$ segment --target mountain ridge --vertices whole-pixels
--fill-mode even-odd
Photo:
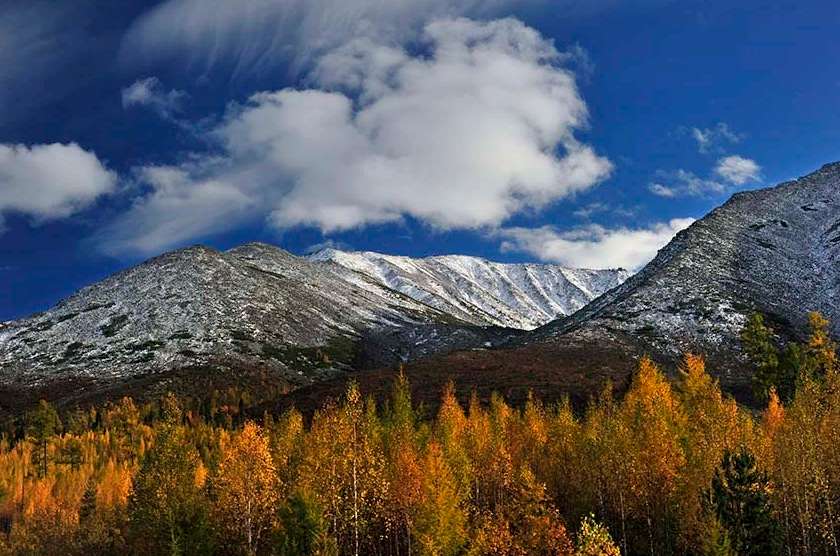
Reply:
[[[448,313],[355,272],[356,280],[346,280],[337,264],[308,260],[266,243],[248,243],[223,252],[199,245],[164,253],[81,289],[48,310],[0,325],[0,383],[18,388],[37,388],[80,380],[100,389],[110,382],[126,381],[179,369],[220,367],[235,375],[237,368],[252,368],[271,373],[290,390],[345,373],[352,369],[391,364],[446,351],[501,343],[519,331],[497,326],[481,310],[467,311],[463,302],[459,314]]]
[[[573,269],[545,263],[497,263],[483,258],[459,255],[439,255],[421,258],[389,255],[363,251],[350,252],[327,248],[308,256],[309,261],[334,264],[330,268],[345,279],[360,285],[371,282],[403,293],[426,304],[475,324],[487,324],[524,329],[533,329],[559,316],[573,313],[602,293],[622,283],[630,275],[625,269]],[[480,315],[480,321],[473,318],[477,311]]]

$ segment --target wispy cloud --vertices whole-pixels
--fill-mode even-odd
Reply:
[[[711,128],[701,128],[695,127],[689,128],[682,128],[683,132],[690,134],[692,138],[696,141],[699,153],[722,152],[725,146],[737,144],[742,142],[746,138],[746,134],[736,133],[730,128],[728,124],[722,122]]]
[[[723,184],[714,180],[700,178],[695,174],[681,168],[672,172],[659,170],[655,173],[656,181],[648,184],[648,190],[655,195],[666,197],[679,197],[690,196],[699,197],[723,193],[725,189]]]
[[[174,89],[166,91],[158,78],[154,77],[147,77],[136,81],[130,86],[123,88],[121,96],[123,108],[126,109],[137,106],[146,107],[156,112],[160,117],[169,120],[182,111],[183,102],[190,97],[186,92]]]
[[[616,206],[602,202],[594,202],[588,204],[573,211],[573,215],[578,218],[587,220],[598,214],[603,214],[607,213],[628,218],[636,215],[640,207],[636,206],[629,207],[620,205]]]
[[[36,224],[45,221],[65,218],[87,208],[102,195],[113,191],[117,183],[116,175],[104,167],[94,153],[84,150],[76,144],[57,144],[28,146],[0,144],[0,218],[4,212],[16,212],[30,217]]]
[[[352,246],[344,242],[329,239],[306,247],[303,251],[303,255],[308,255],[313,254],[325,249],[333,249],[341,251],[354,251]]]
[[[218,144],[220,155],[188,154],[188,164],[148,169],[139,173],[152,193],[137,199],[131,209],[100,235],[101,247],[108,252],[149,254],[261,214],[278,229],[312,225],[326,232],[400,220],[407,214],[437,229],[471,229],[497,226],[522,210],[536,211],[565,196],[593,187],[611,173],[612,163],[575,138],[575,132],[587,126],[588,109],[578,90],[575,75],[561,65],[570,58],[537,32],[515,19],[480,22],[464,19],[442,19],[427,25],[423,35],[424,57],[372,38],[356,39],[320,58],[309,78],[311,90],[288,89],[254,95],[246,105],[233,108],[222,123],[206,135]]]
[[[732,155],[719,160],[714,172],[724,179],[738,186],[742,185],[749,181],[758,181],[760,178],[760,167],[754,160],[745,158],[737,155]]]
[[[573,211],[573,215],[578,218],[584,219],[588,219],[597,214],[607,212],[610,208],[608,204],[601,202],[594,202],[588,204]]]
[[[146,13],[134,23],[124,38],[120,56],[124,63],[136,66],[180,55],[195,71],[208,72],[219,66],[228,68],[232,76],[264,74],[292,61],[298,70],[322,54],[361,36],[372,37],[385,44],[405,44],[413,42],[421,33],[427,23],[436,19],[463,16],[484,20],[519,13],[544,4],[562,5],[565,17],[586,15],[625,4],[638,3],[638,0],[592,0],[585,2],[573,0],[238,0],[167,0]],[[647,3],[665,3],[672,0],[643,0]]]
[[[59,93],[60,88],[55,84],[55,69],[73,61],[79,54],[83,44],[84,26],[77,19],[77,10],[82,8],[72,3],[49,2],[34,0],[30,2],[5,2],[0,5],[0,125],[21,117],[40,103],[50,100]]]
[[[550,225],[537,228],[507,228],[490,234],[504,240],[499,248],[504,252],[522,252],[531,254],[544,261],[554,262],[568,267],[587,268],[612,268],[621,267],[635,271],[651,260],[661,248],[665,245],[680,231],[686,228],[695,221],[691,218],[672,219],[666,223],[658,223],[645,228],[620,228],[610,229],[594,224],[571,231],[560,231]]]

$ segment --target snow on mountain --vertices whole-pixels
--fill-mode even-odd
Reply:
[[[247,365],[273,370],[293,388],[333,375],[364,358],[372,364],[388,364],[444,351],[496,343],[513,334],[490,326],[532,327],[579,306],[624,277],[619,271],[572,271],[544,265],[501,265],[468,257],[439,257],[416,261],[407,258],[322,252],[308,260],[264,243],[251,243],[223,252],[198,245],[161,255],[88,286],[50,309],[27,318],[0,324],[0,383],[34,386],[83,378],[98,381],[120,380],[180,368],[223,365],[232,370]],[[345,267],[326,257],[345,261]]]
[[[750,313],[761,312],[784,339],[802,339],[807,331],[807,313],[818,310],[831,320],[833,334],[840,337],[840,163],[833,163],[803,178],[765,189],[736,193],[725,203],[680,233],[644,268],[621,285],[569,317],[547,325],[528,336],[528,342],[552,341],[565,342],[571,337],[586,338],[595,345],[603,345],[609,336],[624,335],[641,345],[643,351],[675,359],[690,350],[715,360],[710,367],[726,384],[749,385],[738,336]]]
[[[493,325],[530,330],[561,316],[573,313],[600,295],[622,283],[630,274],[622,269],[601,270],[571,269],[548,264],[502,264],[475,257],[455,255],[437,256],[419,259],[368,252],[348,252],[331,249],[325,249],[308,256],[309,260],[317,263],[349,282],[368,291],[379,291],[383,287],[400,292],[417,301],[468,322],[483,325]]]
[[[199,245],[161,255],[80,290],[51,309],[4,325],[0,331],[0,382],[31,384],[73,377],[89,377],[98,380],[130,377],[148,372],[228,360],[235,365],[246,360],[258,360],[287,372],[291,383],[307,383],[310,379],[291,372],[296,362],[287,360],[291,346],[327,346],[335,337],[354,336],[372,327],[438,322],[452,317],[393,292],[379,292],[379,296],[355,287],[299,257],[272,246],[253,243],[225,253]]]

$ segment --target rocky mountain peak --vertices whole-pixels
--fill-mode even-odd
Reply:
[[[572,331],[597,336],[600,332],[628,334],[651,352],[676,357],[689,350],[699,352],[731,362],[741,359],[739,333],[749,315],[756,312],[763,313],[784,337],[800,337],[804,334],[808,312],[816,309],[832,320],[834,334],[840,333],[840,312],[837,301],[840,284],[840,163],[834,163],[804,177],[769,188],[737,193],[725,203],[680,233],[644,268],[621,285],[569,317],[549,324],[534,333],[533,340],[559,337]],[[732,380],[746,380],[745,376],[733,376]]]

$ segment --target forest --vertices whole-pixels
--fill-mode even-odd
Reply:
[[[428,415],[412,400],[407,377],[396,371],[390,398],[377,403],[350,381],[345,394],[307,417],[294,409],[255,420],[246,418],[239,394],[219,391],[202,400],[184,400],[171,395],[140,405],[130,399],[60,414],[44,400],[34,411],[6,425],[0,443],[0,554],[31,555],[385,555],[389,556],[456,555],[805,555],[840,554],[840,371],[825,319],[812,312],[810,335],[804,343],[775,346],[772,331],[758,316],[751,319],[741,335],[755,368],[755,390],[763,408],[744,408],[723,393],[699,356],[686,353],[678,369],[662,369],[647,358],[641,359],[629,389],[618,396],[607,383],[582,413],[563,400],[548,404],[532,396],[523,407],[512,407],[498,394],[484,405],[474,397],[462,406],[451,383],[443,390],[437,414]]]

